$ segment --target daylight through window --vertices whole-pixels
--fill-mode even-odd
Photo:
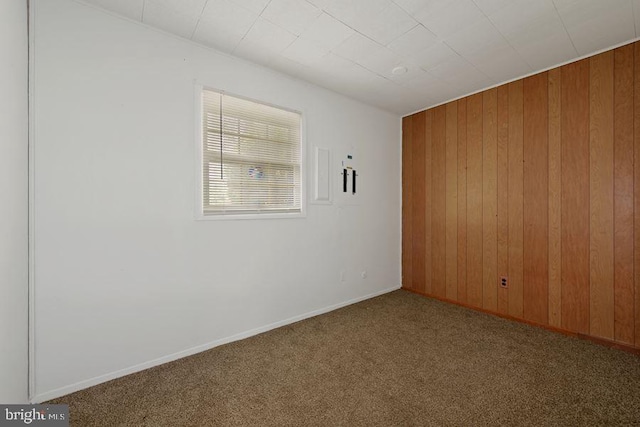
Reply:
[[[203,211],[204,215],[262,213],[290,213],[301,212],[301,114],[207,90],[202,91],[203,118],[202,168],[203,176]]]

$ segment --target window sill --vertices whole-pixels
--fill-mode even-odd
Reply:
[[[262,220],[271,219],[297,219],[306,217],[306,212],[287,213],[246,213],[242,214],[238,213],[218,214],[211,214],[207,215],[203,214],[198,214],[195,219],[199,221],[238,220],[257,220],[264,219]]]

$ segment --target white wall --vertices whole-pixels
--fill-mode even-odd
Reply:
[[[27,360],[27,328],[28,324],[27,307],[28,281],[28,106],[27,10],[26,0],[0,1],[0,216],[0,403],[27,403]]]
[[[53,397],[315,312],[400,287],[400,118],[317,87],[167,35],[68,0],[36,0],[35,5],[35,129],[36,400]],[[360,167],[359,204],[309,205],[307,218],[233,221],[194,221],[195,152],[194,82],[301,111],[306,119],[308,152],[315,145],[331,148],[334,154],[354,146]],[[340,270],[346,270],[346,282],[340,282]],[[367,270],[367,279],[359,277],[362,270]]]

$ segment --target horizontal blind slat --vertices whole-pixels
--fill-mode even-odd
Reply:
[[[214,91],[204,90],[202,99],[203,103],[203,195],[204,213],[300,212],[301,203],[300,114],[293,112],[222,94]]]

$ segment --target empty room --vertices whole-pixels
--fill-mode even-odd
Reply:
[[[640,425],[640,0],[0,0],[0,425],[179,426]]]

